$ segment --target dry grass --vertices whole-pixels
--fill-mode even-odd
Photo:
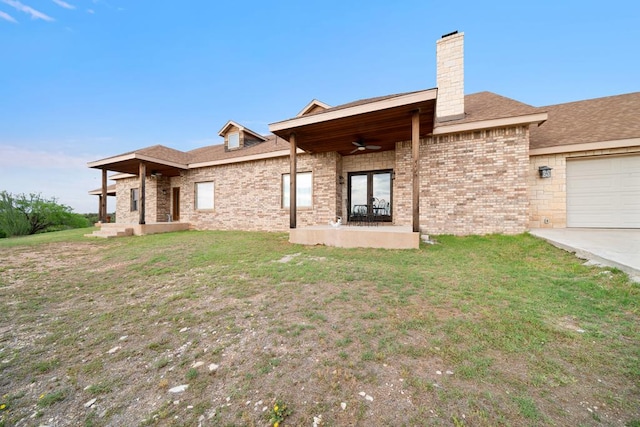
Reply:
[[[77,239],[75,234],[0,242],[0,408],[0,425],[185,425],[267,426],[278,398],[292,411],[281,425],[312,425],[314,417],[321,416],[323,426],[362,425],[592,425],[637,426],[640,421],[640,367],[639,288],[618,271],[582,266],[579,260],[528,235],[456,238],[441,236],[438,244],[415,251],[356,250],[290,245],[282,233],[189,232],[101,241]],[[183,393],[170,393],[171,387],[189,385]]]

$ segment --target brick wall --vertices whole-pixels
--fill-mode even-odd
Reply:
[[[529,194],[530,204],[529,228],[565,228],[567,223],[566,195],[566,159],[574,157],[585,157],[631,153],[640,153],[639,147],[595,150],[567,153],[532,156],[530,160],[528,175]],[[551,178],[543,179],[539,177],[538,166],[548,166],[552,168]]]
[[[420,153],[421,157],[420,166],[421,185],[420,220],[422,231],[428,234],[451,234],[458,235],[499,233],[512,234],[525,232],[528,222],[528,200],[527,185],[529,160],[528,155],[529,136],[528,127],[519,126],[453,134],[427,138],[421,141]],[[401,145],[402,174],[396,172],[396,182],[400,178],[406,187],[410,188],[410,144],[406,143]]]
[[[167,214],[170,213],[170,180],[168,177],[160,176],[158,177],[147,177],[145,184],[146,189],[145,212],[145,223],[167,222]],[[131,211],[131,189],[135,188],[139,188],[139,181],[138,177],[122,179],[116,180],[116,222],[121,223],[139,223],[139,210]],[[140,199],[138,205],[140,209]]]
[[[396,149],[394,153],[395,159],[395,179],[393,183],[393,222],[397,225],[406,225],[411,226],[413,220],[412,205],[413,207],[412,194],[413,185],[412,178],[412,154],[411,141],[407,142],[400,142],[396,143]],[[421,140],[421,146],[425,143]]]
[[[528,128],[520,126],[438,136],[423,139],[420,143],[420,169],[421,189],[420,221],[423,232],[430,234],[456,234],[519,233],[526,230],[529,220],[529,204],[527,186],[531,185],[534,163],[530,165],[528,155]],[[282,174],[289,173],[289,156],[202,168],[185,171],[178,177],[147,178],[146,222],[163,222],[172,208],[172,187],[180,187],[180,221],[190,223],[197,229],[285,230],[289,229],[289,209],[281,207]],[[349,172],[392,169],[395,173],[392,206],[393,224],[412,225],[412,193],[411,142],[398,142],[394,151],[377,152],[343,157],[336,153],[298,155],[298,172],[313,172],[312,208],[298,208],[297,226],[301,227],[326,223],[347,213],[347,178]],[[130,189],[139,186],[137,177],[117,181],[117,222],[138,222],[138,212],[130,212]],[[215,208],[209,211],[194,211],[195,182],[214,181]],[[545,159],[540,160],[548,163],[557,172],[556,167]],[[345,184],[339,185],[340,175]]]
[[[139,181],[137,177],[134,178],[120,179],[116,181],[116,223],[138,223],[139,217],[138,211],[131,211],[130,192],[132,188],[139,188]]]
[[[289,172],[289,157],[276,158],[196,169],[184,172],[181,181],[181,221],[191,223],[195,229],[228,229],[282,231],[289,229],[289,208],[282,208],[282,175]],[[326,223],[337,215],[336,196],[338,189],[338,172],[339,156],[335,153],[298,156],[298,172],[313,172],[312,208],[298,208],[297,225],[301,227]],[[195,182],[213,181],[215,186],[215,208],[211,211],[198,211],[194,210],[195,196]]]

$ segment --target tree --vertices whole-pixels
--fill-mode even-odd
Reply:
[[[23,194],[13,195],[3,190],[0,194],[0,229],[8,236],[27,235],[41,232],[58,230],[66,228],[88,227],[88,221],[80,215],[73,213],[71,207],[57,203],[57,198],[45,199],[39,194],[32,193],[28,195]]]

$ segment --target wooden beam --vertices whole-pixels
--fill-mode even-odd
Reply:
[[[146,164],[141,161],[139,165],[139,224],[145,224],[145,211],[146,193],[145,189],[146,185]]]
[[[297,178],[297,149],[296,136],[292,133],[289,138],[290,146],[290,201],[290,229],[296,229],[297,207],[297,184],[296,186]]]
[[[101,194],[99,202],[99,219],[102,223],[106,223],[107,207],[107,170],[102,168],[102,181]]]
[[[412,219],[413,227],[413,232],[420,232],[419,214],[420,215],[419,209],[420,201],[419,193],[420,191],[419,166],[420,151],[419,153],[420,143],[419,137],[420,129],[420,111],[418,109],[412,113],[412,136],[411,140],[412,146],[412,179],[413,187],[412,191],[413,221]]]

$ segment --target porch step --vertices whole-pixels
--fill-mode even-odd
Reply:
[[[120,226],[121,227],[116,227],[112,226],[106,227],[102,226],[100,230],[97,230],[90,234],[85,234],[85,237],[106,238],[122,237],[131,236],[134,234],[133,228]]]

